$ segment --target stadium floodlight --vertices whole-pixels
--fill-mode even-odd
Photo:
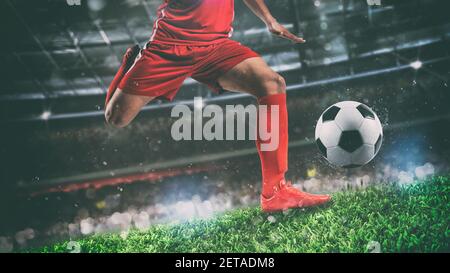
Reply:
[[[52,113],[50,112],[52,111],[46,110],[41,114],[40,118],[43,120],[48,120],[50,117]]]
[[[417,70],[421,68],[422,66],[422,62],[420,60],[416,60],[416,61],[410,63],[410,65],[413,69]]]
[[[88,2],[87,0],[88,7],[91,11],[96,12],[98,12],[104,9],[106,5],[106,1],[104,0],[89,0]]]

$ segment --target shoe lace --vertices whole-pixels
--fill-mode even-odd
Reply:
[[[279,185],[274,186],[274,192],[278,192],[279,190],[284,189],[289,190],[287,191],[293,190],[297,191],[298,190],[294,187],[293,186],[291,181],[281,180],[283,181],[280,181]]]
[[[287,190],[289,192],[293,194],[300,195],[298,194],[304,195],[304,192],[297,188],[293,186],[291,181],[285,181],[282,185],[284,186],[285,190]]]

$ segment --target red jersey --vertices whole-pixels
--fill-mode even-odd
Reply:
[[[198,45],[218,43],[230,37],[233,30],[232,25],[234,17],[234,0],[166,0],[158,9],[157,19],[154,24],[150,42],[178,45]]]

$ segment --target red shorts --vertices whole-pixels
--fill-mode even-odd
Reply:
[[[253,57],[260,57],[257,53],[235,41],[231,40],[226,40],[222,42],[209,45],[201,46],[172,45],[156,43],[150,43],[137,57],[135,63],[120,82],[119,87],[124,93],[154,97],[163,97],[169,100],[172,100],[187,77],[191,77],[196,80],[207,85],[214,90],[218,91],[222,90],[218,82],[218,78],[245,59]]]

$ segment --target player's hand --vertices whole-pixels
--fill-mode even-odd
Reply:
[[[287,39],[295,43],[304,43],[306,42],[304,39],[297,36],[293,34],[282,25],[279,23],[275,21],[273,22],[267,24],[267,25],[269,32],[277,36],[282,38]]]

